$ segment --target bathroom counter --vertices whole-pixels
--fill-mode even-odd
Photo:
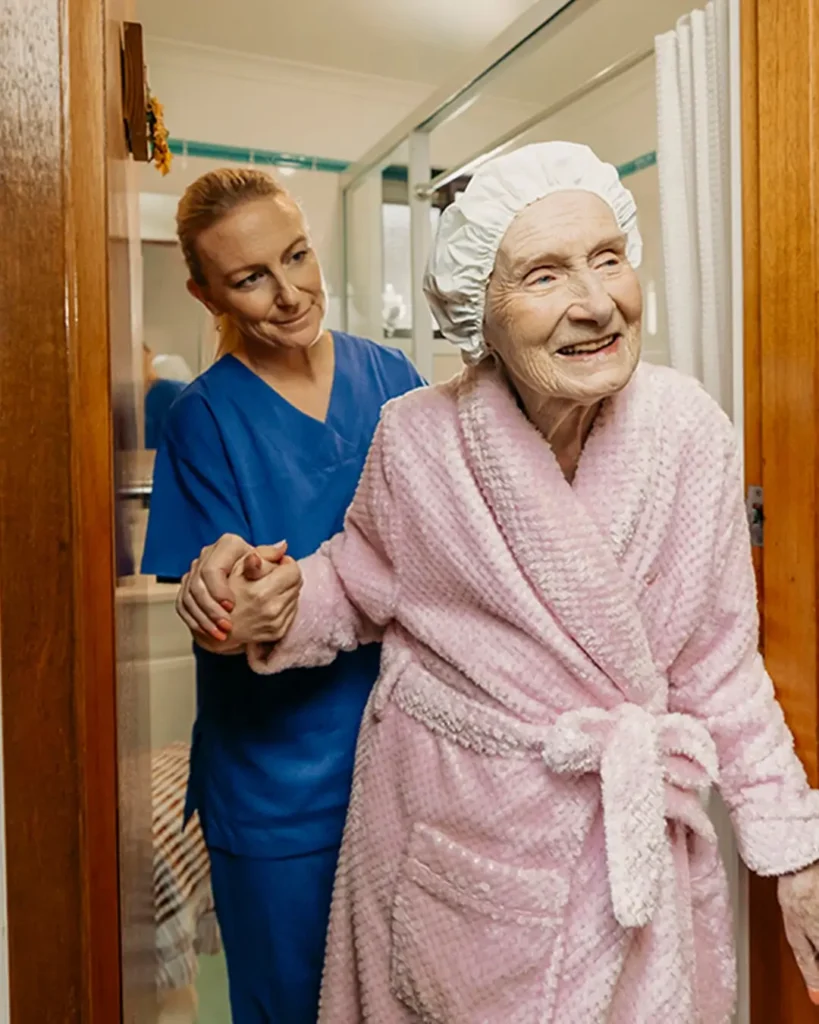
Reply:
[[[189,742],[195,714],[195,664],[190,633],[176,614],[174,605],[179,585],[157,583],[153,577],[136,576],[121,580],[115,592],[120,614],[126,618],[124,644],[120,649],[120,657],[127,658],[128,636],[136,637],[135,649],[138,653],[133,664],[138,678],[144,679],[149,691],[150,715],[150,743],[153,750],[178,741]],[[144,638],[147,634],[148,661],[144,657]]]

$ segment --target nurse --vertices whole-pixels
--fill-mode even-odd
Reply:
[[[287,581],[288,559],[305,557],[342,528],[384,402],[424,384],[408,360],[397,351],[323,327],[326,299],[321,271],[301,209],[271,176],[254,169],[209,172],[189,187],[178,206],[178,235],[190,275],[188,289],[217,319],[221,341],[216,363],[190,385],[172,406],[157,460],[142,572],[178,581],[202,549],[226,533],[238,534],[254,545],[270,545],[287,538],[288,554],[279,570]],[[210,856],[214,896],[227,959],[234,1024],[314,1024],[334,873],[350,788],[356,735],[363,709],[378,672],[380,650],[371,646],[343,656],[327,668],[294,670],[272,682],[252,673],[244,656],[213,654],[208,644],[225,638],[217,627],[207,636],[193,619],[199,708],[194,729],[186,816],[198,809]]]

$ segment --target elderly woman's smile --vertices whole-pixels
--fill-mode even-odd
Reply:
[[[522,394],[530,390],[542,397],[588,405],[616,393],[627,384],[639,360],[642,299],[638,277],[626,257],[626,241],[609,205],[592,193],[580,191],[554,193],[525,208],[513,221],[501,243],[487,291],[485,322],[487,344],[502,362],[513,384]]]
[[[583,359],[593,358],[612,349],[617,343],[621,336],[618,332],[612,335],[586,342],[576,343],[559,348],[557,354],[564,357]]]

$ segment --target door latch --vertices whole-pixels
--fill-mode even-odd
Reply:
[[[746,508],[752,547],[763,547],[764,522],[763,489],[759,486],[749,486],[747,491]]]

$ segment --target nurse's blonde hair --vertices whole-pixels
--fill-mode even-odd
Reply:
[[[178,238],[191,279],[204,288],[207,281],[196,245],[199,234],[216,223],[242,203],[263,198],[291,198],[289,193],[272,175],[253,168],[223,168],[206,173],[189,185],[178,204],[176,221]],[[240,347],[242,338],[230,316],[222,315],[216,318],[219,338],[215,359],[218,359]]]

